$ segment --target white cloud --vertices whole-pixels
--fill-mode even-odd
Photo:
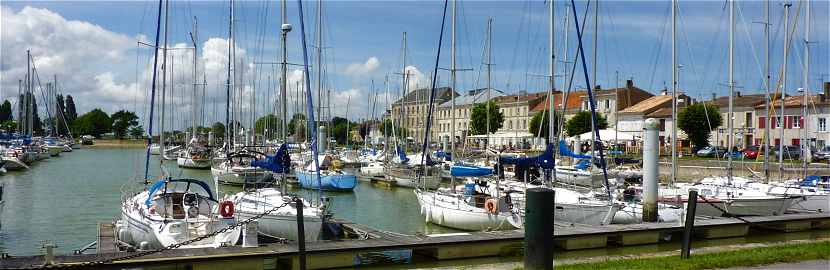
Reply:
[[[423,73],[419,71],[417,67],[413,66],[406,66],[405,73],[408,74],[407,85],[408,91],[412,91],[421,88],[425,87],[428,80]]]
[[[76,99],[79,111],[84,112],[95,107],[109,108],[113,99],[124,101],[134,97],[136,86],[116,83],[118,76],[110,72],[111,67],[121,65],[129,58],[126,52],[134,46],[134,37],[106,30],[100,26],[83,21],[69,20],[47,9],[33,8],[27,6],[17,11],[3,5],[0,9],[0,52],[2,59],[0,85],[3,89],[2,98],[12,98],[17,94],[16,90],[19,79],[24,79],[26,71],[26,50],[30,50],[41,82],[51,81],[53,74],[57,75],[62,90],[67,94],[92,97],[88,99]]]
[[[377,57],[372,57],[368,58],[364,63],[354,63],[350,64],[346,67],[345,74],[353,76],[364,76],[372,73],[379,67],[380,63]]]

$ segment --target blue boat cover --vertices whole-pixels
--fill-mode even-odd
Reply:
[[[407,157],[405,152],[404,149],[399,146],[396,146],[397,150],[401,163],[407,163],[409,160],[409,158]]]
[[[149,189],[148,193],[148,197],[145,201],[145,205],[150,206],[152,203],[152,195],[165,186],[166,183],[173,182],[180,182],[191,183],[196,184],[202,187],[208,194],[211,199],[215,200],[212,192],[209,186],[205,182],[194,179],[189,179],[183,178],[185,179],[163,179],[158,181],[152,185]]]
[[[467,177],[486,176],[494,174],[492,168],[474,166],[460,165],[453,165],[450,171],[451,175],[457,177]]]
[[[452,161],[452,154],[439,150],[440,151],[436,151],[435,155],[437,158],[441,158],[445,160],[446,161]]]
[[[573,151],[569,149],[564,140],[559,141],[559,148],[560,156],[567,157],[571,157],[579,159],[586,159],[584,158],[590,159],[591,157],[590,155],[586,155],[578,154],[574,153]]]
[[[577,169],[581,170],[585,170],[589,168],[591,164],[589,163],[592,162],[588,159],[581,159],[573,166]]]
[[[830,176],[823,176],[812,175],[808,176],[803,180],[799,183],[799,186],[806,187],[816,187],[819,183],[826,182],[830,182]]]
[[[276,173],[286,173],[290,170],[291,164],[290,156],[287,151],[287,144],[283,143],[280,147],[275,155],[271,156],[267,155],[266,156],[265,160],[255,160],[251,161],[251,166],[268,169],[269,170]]]
[[[541,155],[534,157],[524,157],[526,158],[518,157],[515,158],[511,157],[500,157],[498,161],[502,164],[514,164],[519,166],[526,167],[533,165],[538,166],[543,169],[553,169],[555,165],[553,154],[553,144],[548,144],[545,151]]]

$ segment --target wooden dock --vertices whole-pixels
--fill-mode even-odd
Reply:
[[[522,230],[454,233],[427,235],[408,235],[378,230],[365,225],[339,220],[346,227],[362,236],[362,240],[317,241],[307,243],[308,269],[321,269],[383,263],[410,263],[413,254],[423,255],[437,260],[494,256],[506,256],[520,254],[524,235]],[[281,244],[277,243],[251,248],[236,247],[170,250],[136,259],[114,262],[103,266],[113,268],[163,266],[189,267],[193,269],[220,268],[226,269],[298,269],[298,249],[295,243]],[[557,223],[554,232],[554,238],[558,248],[568,250],[606,247],[610,245],[620,246],[654,244],[671,235],[678,235],[684,227],[677,223],[651,223],[624,225],[586,226]],[[807,213],[764,217],[745,217],[749,223],[733,218],[712,218],[698,217],[695,222],[695,235],[699,238],[741,237],[754,232],[768,233],[772,230],[785,232],[799,230],[830,229],[830,213]],[[132,252],[111,252],[115,246],[112,224],[100,223],[99,228],[99,253],[92,255],[74,255],[56,256],[55,263],[70,264],[122,257]],[[43,256],[11,257],[0,261],[0,268],[16,268],[35,267],[43,264]]]

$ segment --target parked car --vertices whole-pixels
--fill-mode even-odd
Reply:
[[[801,147],[797,145],[788,145],[783,147],[783,158],[786,159],[800,159],[801,157]],[[778,151],[776,151],[776,155],[778,155]]]
[[[819,149],[815,149],[812,153],[812,157],[813,161],[827,161],[830,157],[830,146],[823,146],[825,147]]]
[[[763,151],[762,147],[758,145],[754,145],[746,148],[741,151],[743,154],[744,158],[749,159],[755,159],[757,158],[760,151]]]
[[[701,149],[696,152],[696,156],[703,157],[716,157],[723,156],[727,151],[726,147],[718,146],[708,146]]]

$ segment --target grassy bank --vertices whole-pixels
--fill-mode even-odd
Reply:
[[[93,145],[86,145],[82,147],[99,148],[144,148],[146,145],[146,140],[128,140],[106,139],[95,139]]]
[[[811,260],[830,260],[830,241],[820,241],[818,242],[778,245],[755,248],[698,254],[693,253],[690,259],[680,259],[679,255],[662,257],[611,260],[563,265],[557,265],[555,269],[572,270],[617,269],[678,269],[683,270],[708,269],[765,265],[777,263],[795,262]]]

